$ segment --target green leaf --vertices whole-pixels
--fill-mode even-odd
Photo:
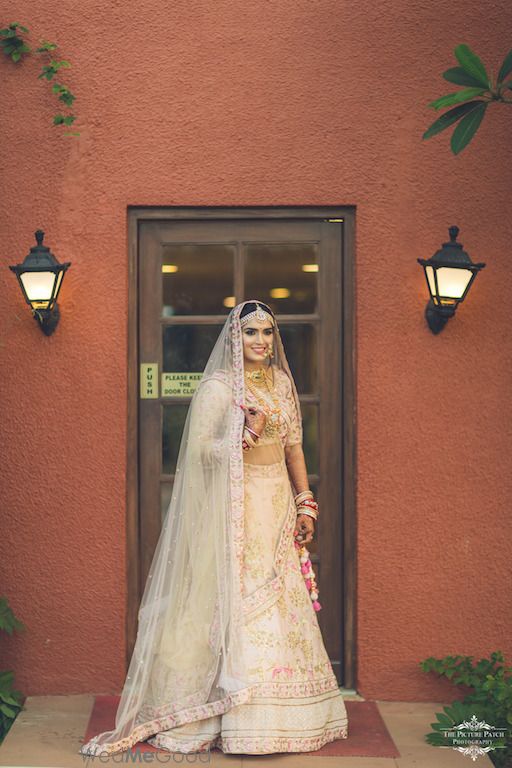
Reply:
[[[4,703],[9,704],[16,706],[20,705],[19,704],[19,703],[13,696],[8,694],[4,692],[0,692],[0,697],[3,701]]]
[[[442,726],[448,729],[453,725],[453,720],[445,714],[443,713],[436,713],[437,718],[441,726]]]
[[[480,102],[478,106],[462,119],[453,132],[451,139],[451,147],[454,154],[459,154],[471,140],[475,134],[484,116],[487,106],[487,102]]]
[[[489,78],[485,68],[480,58],[465,44],[461,44],[456,47],[454,53],[462,68],[477,79],[479,83],[487,88],[490,88]]]
[[[457,84],[472,87],[482,87],[481,82],[476,78],[467,72],[461,67],[455,67],[447,70],[443,73],[443,77],[448,81]]]
[[[72,93],[67,90],[66,90],[59,96],[59,100],[63,102],[68,106],[72,106],[73,102],[76,98]]]
[[[46,41],[41,41],[41,47],[37,49],[38,52],[42,52],[55,50],[58,46],[54,43]]]
[[[76,119],[76,117],[72,115],[65,117],[63,121],[65,125],[71,125]]]
[[[497,77],[497,85],[500,85],[505,78],[512,72],[512,49],[506,56],[502,64]]]
[[[65,60],[60,61],[52,60],[50,62],[50,67],[54,68],[56,70],[55,71],[62,67],[66,67],[67,68],[71,67],[71,65],[69,61]]]
[[[6,705],[0,703],[0,711],[8,717],[10,718],[14,718],[17,712]]]
[[[56,115],[55,115],[53,119],[53,124],[56,125],[62,124],[64,121],[64,116],[60,114]]]
[[[455,107],[442,115],[431,125],[423,135],[422,139],[427,139],[441,132],[473,110],[477,106],[483,102],[479,100],[474,100]]]
[[[485,92],[487,89],[479,87],[473,87],[471,88],[467,88],[460,91],[448,94],[430,103],[428,106],[438,109],[465,101]]]
[[[21,53],[18,51],[14,51],[16,52],[13,52],[11,57],[14,62],[16,62],[20,60],[21,58]]]

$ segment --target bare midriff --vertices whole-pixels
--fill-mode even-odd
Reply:
[[[270,441],[257,445],[249,450],[243,452],[243,457],[244,463],[263,465],[273,464],[284,460],[284,449],[280,441]]]

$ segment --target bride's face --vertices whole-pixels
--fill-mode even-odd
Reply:
[[[252,319],[246,326],[242,328],[242,333],[244,357],[244,361],[250,363],[264,363],[268,358],[269,352],[272,348],[273,344],[273,328],[272,324],[269,320],[261,321]]]

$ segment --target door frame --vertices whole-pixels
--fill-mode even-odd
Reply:
[[[342,479],[342,524],[343,550],[342,554],[344,635],[344,691],[355,691],[357,676],[356,633],[356,553],[357,539],[356,516],[357,439],[356,422],[356,335],[355,310],[355,206],[288,206],[284,207],[258,206],[238,207],[206,206],[127,206],[127,229],[128,258],[127,371],[127,458],[126,513],[126,572],[127,594],[125,631],[126,641],[126,669],[128,669],[136,639],[139,604],[139,550],[138,408],[139,392],[138,326],[138,286],[139,226],[140,221],[177,220],[296,219],[300,220],[319,219],[342,220],[342,268],[341,272],[342,316],[341,340],[342,348]]]

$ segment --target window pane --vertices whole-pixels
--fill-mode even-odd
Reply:
[[[258,299],[268,304],[276,314],[305,313],[312,313],[316,311],[317,299],[317,276],[318,264],[316,244],[303,243],[266,244],[253,243],[245,246],[246,261],[245,274],[245,298],[250,299]]]
[[[306,403],[308,404],[301,403],[301,408],[303,420],[303,447],[307,471],[311,474],[318,474],[318,408],[316,404]]]
[[[296,386],[299,393],[315,394],[317,390],[317,348],[316,329],[310,324],[297,324],[287,325],[279,325],[279,329],[282,339],[285,351]]]
[[[163,405],[162,438],[162,472],[165,474],[174,474],[183,430],[189,406],[188,402],[187,404],[179,404]]]
[[[219,323],[214,325],[176,325],[163,327],[162,332],[163,354],[163,372],[194,372],[203,373],[205,366],[222,327]]]
[[[234,262],[235,246],[223,244],[167,244],[162,247],[163,259],[162,263],[163,303],[162,314],[166,317],[177,315],[206,314],[228,314],[234,302],[233,266]]]

